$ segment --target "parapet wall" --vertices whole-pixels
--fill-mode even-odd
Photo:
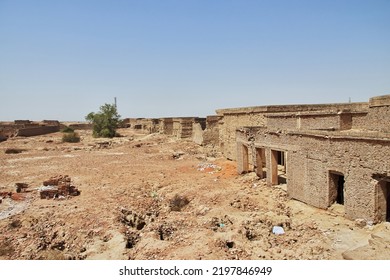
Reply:
[[[60,130],[59,127],[60,126],[37,126],[39,127],[21,128],[19,129],[17,135],[18,136],[23,136],[27,137],[41,135],[57,132]]]
[[[24,137],[41,135],[60,131],[60,126],[61,126],[59,122],[54,120],[52,121],[34,122],[27,120],[17,120],[13,122],[4,122],[0,123],[0,137],[1,135],[3,140],[5,138],[7,139],[11,137],[18,136],[26,136]]]
[[[72,124],[68,124],[68,128],[69,127],[75,130],[91,130],[93,127],[94,126],[90,123],[70,123]]]
[[[216,111],[221,118],[220,125],[220,146],[223,153],[228,159],[236,160],[236,148],[235,141],[237,128],[245,126],[259,126],[280,127],[281,129],[294,128],[302,129],[308,127],[312,129],[339,129],[337,128],[349,129],[352,125],[348,118],[345,114],[355,114],[368,110],[368,103],[342,103],[338,104],[317,104],[269,106],[247,107],[241,108],[221,109]],[[344,114],[342,120],[340,114]]]

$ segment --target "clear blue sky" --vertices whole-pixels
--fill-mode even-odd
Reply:
[[[223,108],[278,104],[329,103],[366,101],[373,96],[390,94],[390,0],[329,0],[325,1],[307,0],[142,0],[115,1],[59,0],[0,0],[0,120],[31,119],[83,120],[89,112],[98,110],[100,105],[113,102],[117,96],[119,113],[124,117],[203,116],[215,114],[215,109]]]

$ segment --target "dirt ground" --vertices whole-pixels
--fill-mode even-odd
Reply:
[[[277,259],[288,260],[305,259],[390,259],[390,224],[367,225],[344,218],[342,205],[335,205],[327,210],[318,209],[288,198],[285,185],[269,187],[252,173],[237,176],[235,163],[224,159],[216,148],[199,146],[190,141],[178,140],[159,134],[137,134],[128,128],[119,131],[123,137],[111,139],[94,139],[89,131],[80,131],[81,143],[61,143],[62,133],[26,138],[19,137],[0,143],[0,193],[4,193],[0,205],[0,259],[116,259],[161,260],[180,259],[184,260]],[[41,199],[39,189],[45,180],[57,175],[68,175],[81,194],[77,196]],[[16,193],[15,183],[26,183],[30,186],[24,192]],[[279,236],[272,232],[274,226],[281,226],[285,233]],[[17,153],[5,153],[9,148],[20,149]]]

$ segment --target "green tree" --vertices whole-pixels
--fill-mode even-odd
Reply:
[[[85,119],[93,124],[93,137],[106,137],[111,138],[116,136],[116,130],[119,124],[121,116],[118,114],[117,109],[115,105],[107,103],[100,107],[100,111],[97,113],[92,112],[87,115]]]

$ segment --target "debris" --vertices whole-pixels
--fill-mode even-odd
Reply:
[[[58,175],[60,176],[55,176],[50,178],[50,179],[43,182],[43,185],[46,186],[60,186],[58,185],[63,184],[69,183],[71,182],[71,178],[67,175]]]
[[[170,238],[176,230],[177,229],[173,226],[169,224],[165,223],[163,223],[158,227],[158,231],[159,239],[163,241],[165,240],[169,240]]]
[[[279,226],[274,226],[272,230],[272,233],[276,235],[281,235],[285,234],[285,232],[283,228]]]
[[[214,231],[225,231],[224,227],[225,228],[230,225],[233,225],[233,223],[229,218],[226,214],[224,218],[213,217],[211,220],[211,229]]]
[[[171,211],[178,211],[180,212],[183,207],[190,203],[189,199],[185,196],[181,196],[177,194],[170,200],[170,207]]]
[[[28,188],[28,184],[24,183],[15,183],[16,191],[18,193],[23,192]]]
[[[130,249],[134,248],[136,244],[140,241],[140,235],[138,233],[130,231],[127,231],[125,234],[126,245],[125,247],[126,249]]]
[[[223,169],[219,166],[211,163],[205,162],[206,163],[202,163],[198,164],[197,169],[198,171],[207,172],[210,174],[213,174],[222,170]]]
[[[80,191],[74,186],[71,183],[71,178],[67,175],[64,176],[62,175],[58,176],[56,176],[51,178],[48,180],[43,182],[43,186],[38,189],[40,193],[40,198],[43,199],[48,198],[65,199],[62,197],[71,196],[76,196],[80,195]]]
[[[4,200],[6,197],[11,197],[12,196],[12,192],[0,192],[0,198],[1,196]]]
[[[27,150],[24,149],[14,148],[9,148],[5,150],[5,153],[8,154],[18,154],[23,152]]]
[[[130,210],[122,209],[121,212],[122,214],[120,218],[120,221],[124,224],[133,228],[135,228],[138,230],[142,230],[146,225],[145,217],[146,216],[137,214],[137,213]]]
[[[355,221],[355,225],[362,228],[366,226],[367,224],[367,222],[363,219],[356,219]]]
[[[181,158],[185,153],[181,151],[177,151],[179,152],[175,152],[172,154],[172,158],[175,159],[181,159]]]

